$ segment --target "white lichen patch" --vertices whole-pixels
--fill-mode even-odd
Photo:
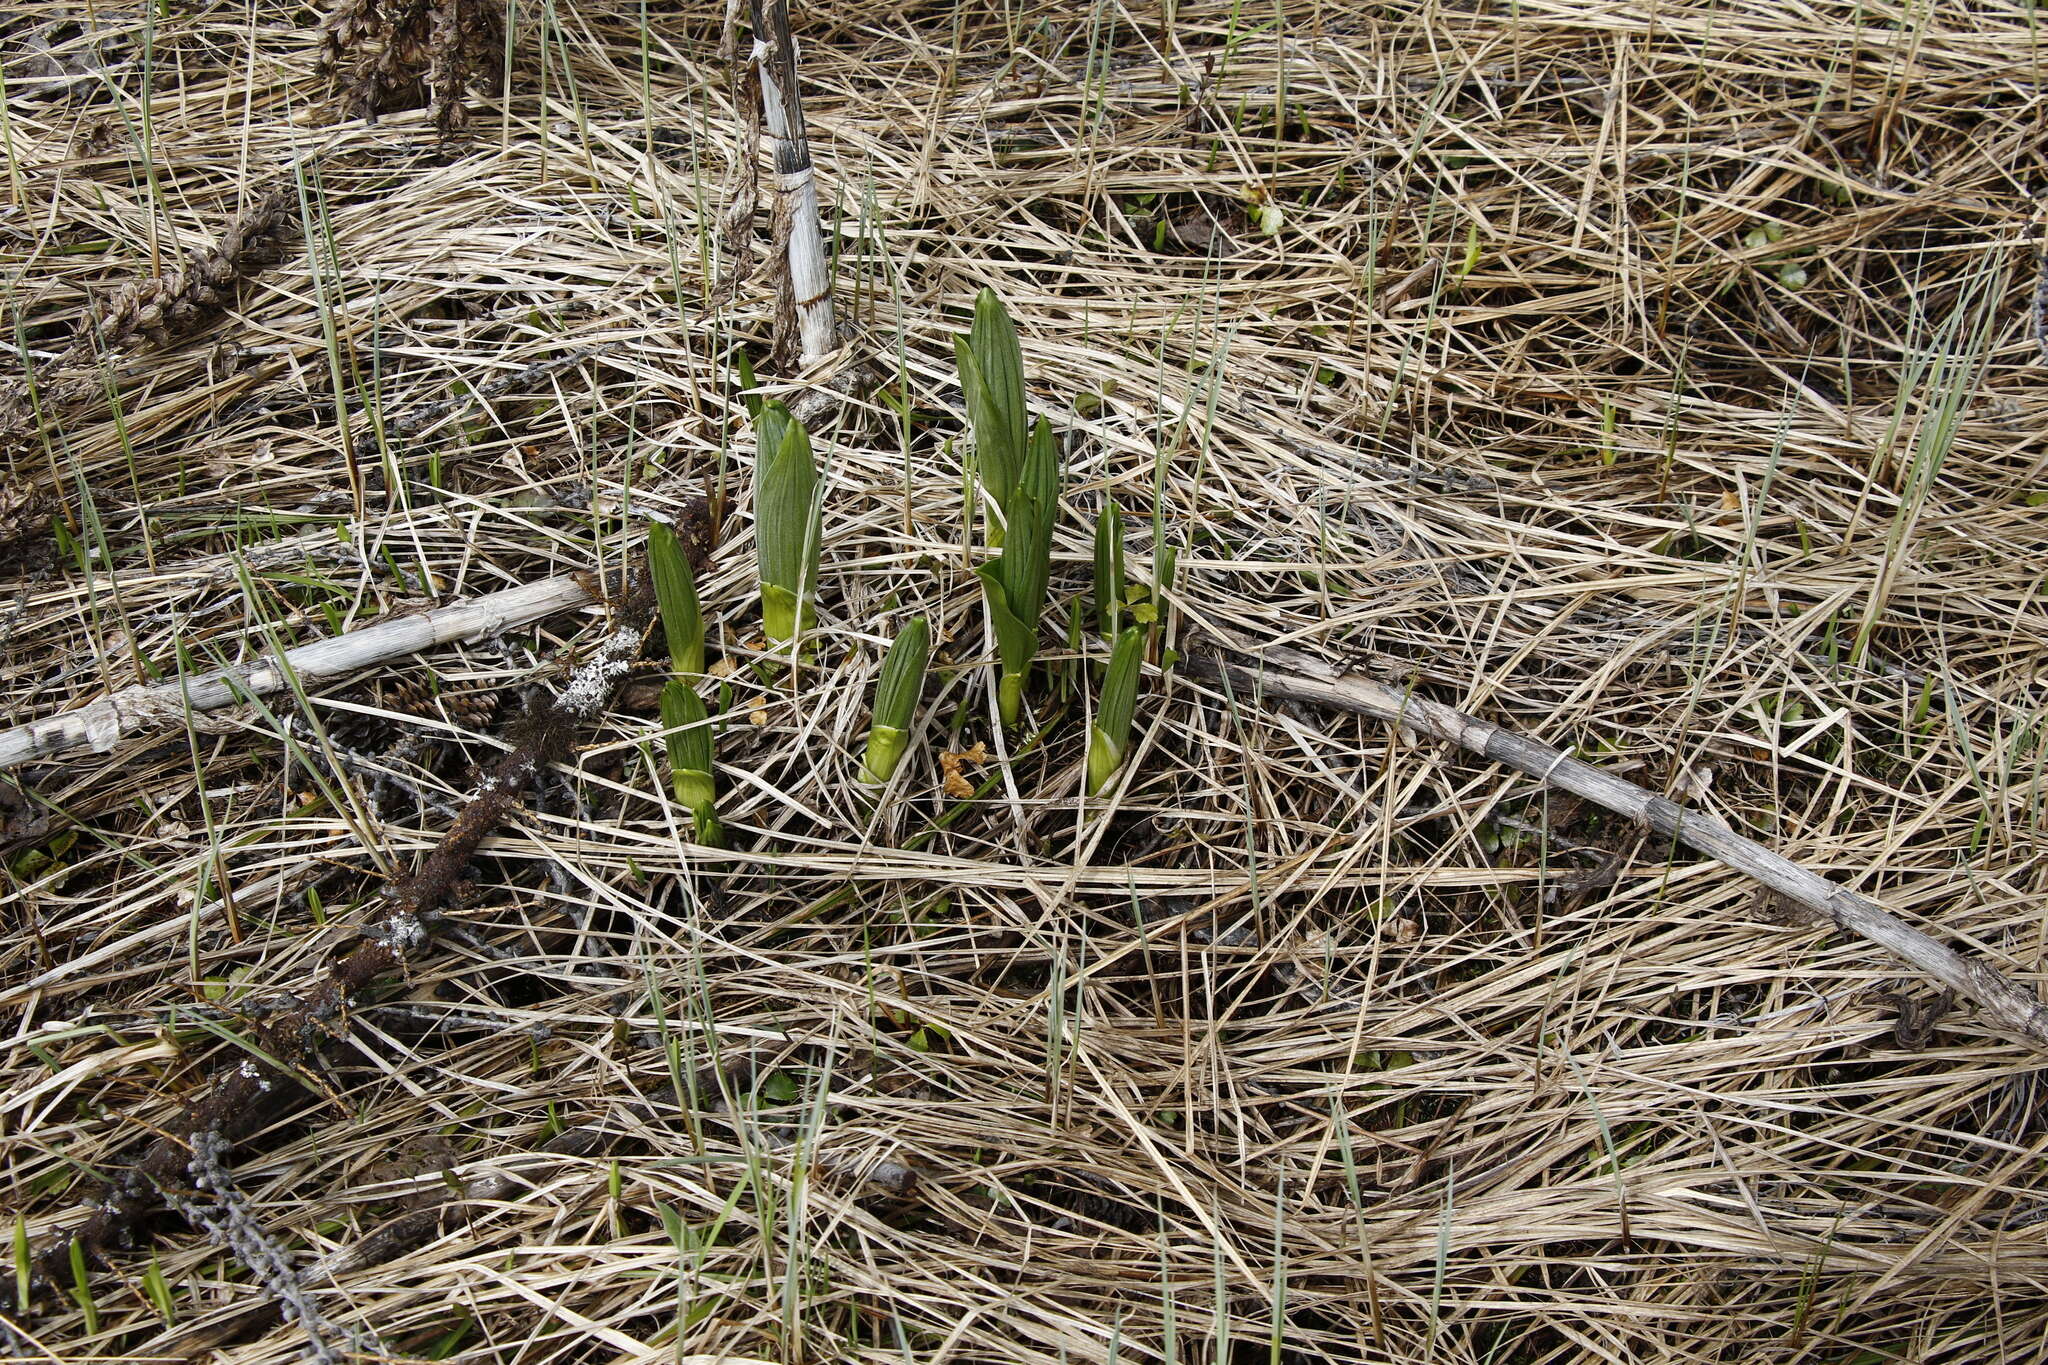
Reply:
[[[644,640],[644,632],[637,627],[625,626],[615,631],[575,673],[556,699],[556,708],[567,717],[582,719],[594,714],[603,703],[637,656]]]

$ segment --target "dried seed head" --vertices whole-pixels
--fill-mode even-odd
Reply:
[[[319,72],[335,84],[342,117],[372,119],[381,114],[426,106],[443,137],[459,133],[467,123],[466,93],[492,66],[503,35],[501,14],[491,0],[340,0],[323,25]]]
[[[94,327],[105,346],[127,345],[142,337],[160,347],[207,324],[215,313],[231,305],[242,281],[282,259],[295,223],[295,189],[289,181],[281,181],[232,219],[213,248],[192,254],[184,265],[168,276],[133,282],[119,290],[100,311]]]

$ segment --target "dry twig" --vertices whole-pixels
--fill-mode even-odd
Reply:
[[[398,617],[343,635],[286,650],[277,661],[223,668],[185,681],[130,688],[72,710],[0,732],[0,770],[29,762],[48,761],[84,752],[108,752],[126,739],[183,724],[196,715],[285,690],[294,677],[303,685],[326,681],[458,640],[471,640],[504,632],[594,601],[591,577],[576,573],[502,591],[416,615]]]
[[[295,1108],[303,1091],[302,1066],[347,1031],[350,1011],[376,982],[408,965],[432,939],[443,906],[478,847],[515,809],[521,796],[542,771],[568,754],[578,728],[600,714],[644,645],[655,611],[654,590],[643,569],[634,569],[614,604],[613,628],[555,696],[530,708],[514,726],[515,747],[498,762],[415,873],[388,890],[381,920],[305,994],[258,1026],[259,1046],[189,1107],[177,1130],[155,1141],[134,1168],[111,1189],[83,1225],[45,1250],[37,1261],[46,1284],[63,1284],[72,1262],[74,1243],[92,1258],[128,1243],[139,1220],[160,1203],[167,1191],[183,1190],[195,1153],[227,1153]],[[676,518],[676,533],[701,569],[717,533],[708,500],[699,499]]]
[[[1741,872],[1846,931],[1878,944],[1979,1007],[1994,1024],[2048,1050],[2048,1006],[1988,963],[1969,958],[1908,925],[1870,899],[1832,883],[1734,831],[1710,815],[1686,808],[1537,740],[1514,733],[1444,705],[1344,671],[1301,651],[1275,647],[1250,652],[1262,662],[1255,668],[1197,654],[1184,662],[1191,673],[1225,680],[1250,692],[1333,706],[1386,720],[1463,748],[1628,817]]]

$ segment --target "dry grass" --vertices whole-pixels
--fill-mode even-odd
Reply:
[[[813,152],[839,227],[839,310],[891,379],[829,435],[821,630],[796,679],[736,672],[719,753],[730,854],[682,844],[649,700],[617,710],[481,857],[465,924],[333,1052],[326,1097],[232,1161],[246,1203],[299,1265],[343,1255],[307,1288],[328,1321],[398,1352],[508,1361],[657,1361],[710,1352],[783,1360],[2037,1361],[2048,1319],[2042,1058],[1951,1013],[1922,1042],[1888,992],[1925,996],[1878,949],[1772,919],[1743,883],[1510,777],[1361,724],[1154,676],[1112,808],[1078,803],[1086,689],[1061,651],[1037,697],[1043,740],[995,734],[978,588],[967,571],[949,341],[984,283],[1018,316],[1036,400],[1073,439],[1054,597],[1084,593],[1094,507],[1114,498],[1142,569],[1158,527],[1181,548],[1174,628],[1306,644],[1630,771],[2039,982],[2048,781],[2048,391],[2029,323],[2043,106],[2029,14],[2004,7],[1735,3],[1262,7],[1188,3],[996,10],[818,5],[800,14]],[[428,109],[338,123],[314,14],[260,3],[217,10],[20,5],[4,20],[7,345],[48,401],[0,467],[0,705],[19,719],[415,606],[618,559],[639,534],[621,508],[673,473],[724,475],[740,504],[702,595],[718,649],[743,662],[757,633],[733,345],[767,345],[766,275],[721,296],[727,188],[741,180],[716,4],[520,6],[506,72],[469,72],[468,142],[444,144]],[[599,638],[593,614],[131,750],[0,781],[8,1204],[40,1243],[248,1042],[247,1007],[310,982],[504,744],[492,716],[557,648]],[[232,1258],[173,1221],[94,1277],[89,1313],[46,1296],[13,1320],[51,1353],[282,1359],[302,1340]],[[92,327],[108,300],[213,249],[282,175],[293,185],[293,243],[161,350]],[[855,780],[869,688],[887,638],[921,612],[941,641],[923,737],[877,811]],[[443,1202],[395,1260],[346,1255],[392,1218]],[[979,799],[946,798],[939,755],[982,741]],[[431,407],[533,365],[528,379],[479,403]]]

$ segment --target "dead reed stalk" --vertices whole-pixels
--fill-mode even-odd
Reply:
[[[779,279],[777,323],[778,350],[786,349],[793,336],[797,363],[807,370],[837,349],[831,279],[820,220],[816,174],[805,123],[799,85],[798,49],[790,26],[788,0],[748,0],[754,37],[751,58],[757,77],[760,102],[776,173],[774,253]]]

